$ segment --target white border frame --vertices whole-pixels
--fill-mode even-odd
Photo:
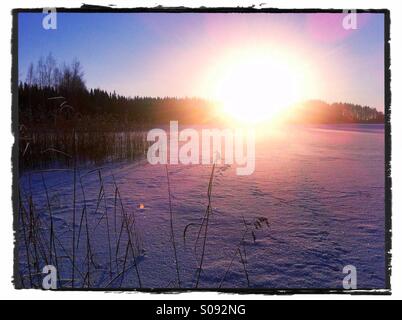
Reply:
[[[13,244],[14,240],[12,224],[13,220],[11,196],[12,175],[11,170],[11,150],[14,139],[11,132],[11,34],[12,22],[11,9],[16,8],[66,7],[78,7],[82,6],[82,1],[70,0],[51,1],[47,0],[25,0],[13,1],[2,1],[3,7],[1,11],[0,27],[1,47],[1,66],[0,85],[1,91],[0,126],[1,148],[3,154],[0,160],[1,169],[0,196],[1,215],[0,222],[0,256],[2,260],[0,267],[0,299],[150,299],[154,300],[209,299],[231,299],[235,300],[274,299],[278,300],[287,299],[398,299],[402,299],[402,219],[400,214],[402,207],[402,125],[399,125],[402,121],[402,59],[402,2],[393,0],[384,0],[380,2],[373,0],[333,0],[329,1],[311,0],[273,0],[260,7],[260,1],[241,0],[199,0],[185,1],[161,0],[157,1],[135,0],[94,0],[87,3],[107,6],[112,2],[118,7],[153,7],[159,5],[170,7],[184,6],[196,8],[201,6],[212,7],[248,7],[253,5],[257,8],[316,8],[327,9],[331,8],[340,9],[389,9],[391,20],[391,95],[392,151],[392,273],[391,281],[392,296],[313,295],[271,296],[252,294],[248,295],[228,294],[212,292],[193,292],[178,294],[129,293],[124,294],[97,292],[54,292],[35,290],[15,290],[11,282],[13,271]]]

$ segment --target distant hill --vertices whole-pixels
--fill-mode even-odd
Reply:
[[[83,68],[78,60],[74,60],[69,64],[58,64],[50,53],[46,58],[40,58],[35,67],[32,62],[28,68],[26,80],[19,83],[18,94],[19,121],[24,127],[36,130],[61,129],[73,127],[84,130],[122,130],[126,128],[159,124],[165,124],[172,120],[176,120],[183,124],[213,124],[225,122],[225,117],[219,110],[218,104],[208,100],[199,98],[151,97],[127,97],[100,89],[88,89],[85,83]],[[329,104],[322,101],[312,100],[301,103],[290,108],[281,116],[283,120],[294,123],[384,123],[384,114],[373,108],[347,103],[337,103]]]
[[[285,117],[289,122],[302,123],[315,123],[319,124],[336,123],[384,123],[384,114],[376,109],[371,107],[358,105],[349,103],[335,103],[329,104],[323,101],[317,100],[311,100],[296,105],[291,108],[285,113]]]

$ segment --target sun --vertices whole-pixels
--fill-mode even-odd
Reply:
[[[233,56],[225,62],[223,70],[220,71],[214,86],[214,97],[221,103],[223,115],[242,122],[253,123],[272,120],[288,107],[302,99],[306,88],[306,80],[305,73],[299,65],[289,56],[282,54],[263,51],[261,52],[249,52]]]

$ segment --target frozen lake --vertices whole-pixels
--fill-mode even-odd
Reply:
[[[245,288],[249,286],[255,288],[342,288],[343,267],[350,264],[357,268],[357,288],[385,288],[384,211],[384,129],[382,125],[322,125],[305,127],[301,126],[281,127],[268,131],[257,131],[255,172],[249,176],[237,176],[233,165],[216,165],[211,196],[212,213],[209,220],[202,271],[198,288]],[[83,210],[85,206],[92,260],[89,270],[91,287],[116,287],[139,288],[138,276],[125,252],[125,245],[116,253],[122,219],[122,206],[131,223],[135,222],[134,231],[139,250],[136,263],[143,288],[156,288],[177,287],[177,274],[172,243],[166,170],[165,165],[150,165],[145,160],[132,163],[107,164],[100,169],[105,192],[99,202],[100,186],[99,172],[91,168],[79,169],[82,185],[76,190],[76,242]],[[181,286],[187,288],[195,287],[203,237],[196,242],[198,230],[208,204],[207,192],[212,165],[168,165],[175,240]],[[34,171],[21,177],[23,203],[27,206],[30,194],[40,220],[43,244],[46,249],[50,222],[49,207],[50,203],[56,236],[56,250],[61,257],[58,262],[60,275],[66,286],[71,278],[73,171],[52,171],[40,173]],[[76,286],[82,286],[88,273],[86,230],[83,226],[76,252]],[[26,252],[20,245],[21,272],[27,275]],[[255,218],[268,218],[269,226],[255,229]],[[116,191],[113,176],[121,197],[121,206],[116,204]],[[251,228],[242,241],[246,224]],[[118,275],[127,267],[124,277]],[[122,242],[129,240],[123,233]],[[183,234],[186,227],[186,240]]]

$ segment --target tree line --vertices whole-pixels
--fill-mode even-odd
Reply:
[[[100,89],[88,89],[85,83],[84,72],[81,64],[76,58],[69,64],[58,64],[50,53],[46,58],[41,57],[34,66],[32,62],[28,68],[25,81],[20,81],[18,91],[19,123],[31,129],[50,129],[68,127],[80,127],[87,130],[92,129],[119,129],[168,123],[172,119],[184,124],[212,124],[223,119],[217,112],[216,104],[205,99],[195,98],[155,97],[128,97]],[[328,104],[322,101],[309,101],[298,105],[292,109],[292,115],[288,117],[290,121],[312,123],[335,123],[350,122],[378,123],[384,121],[384,114],[373,108],[347,103],[340,103]]]

